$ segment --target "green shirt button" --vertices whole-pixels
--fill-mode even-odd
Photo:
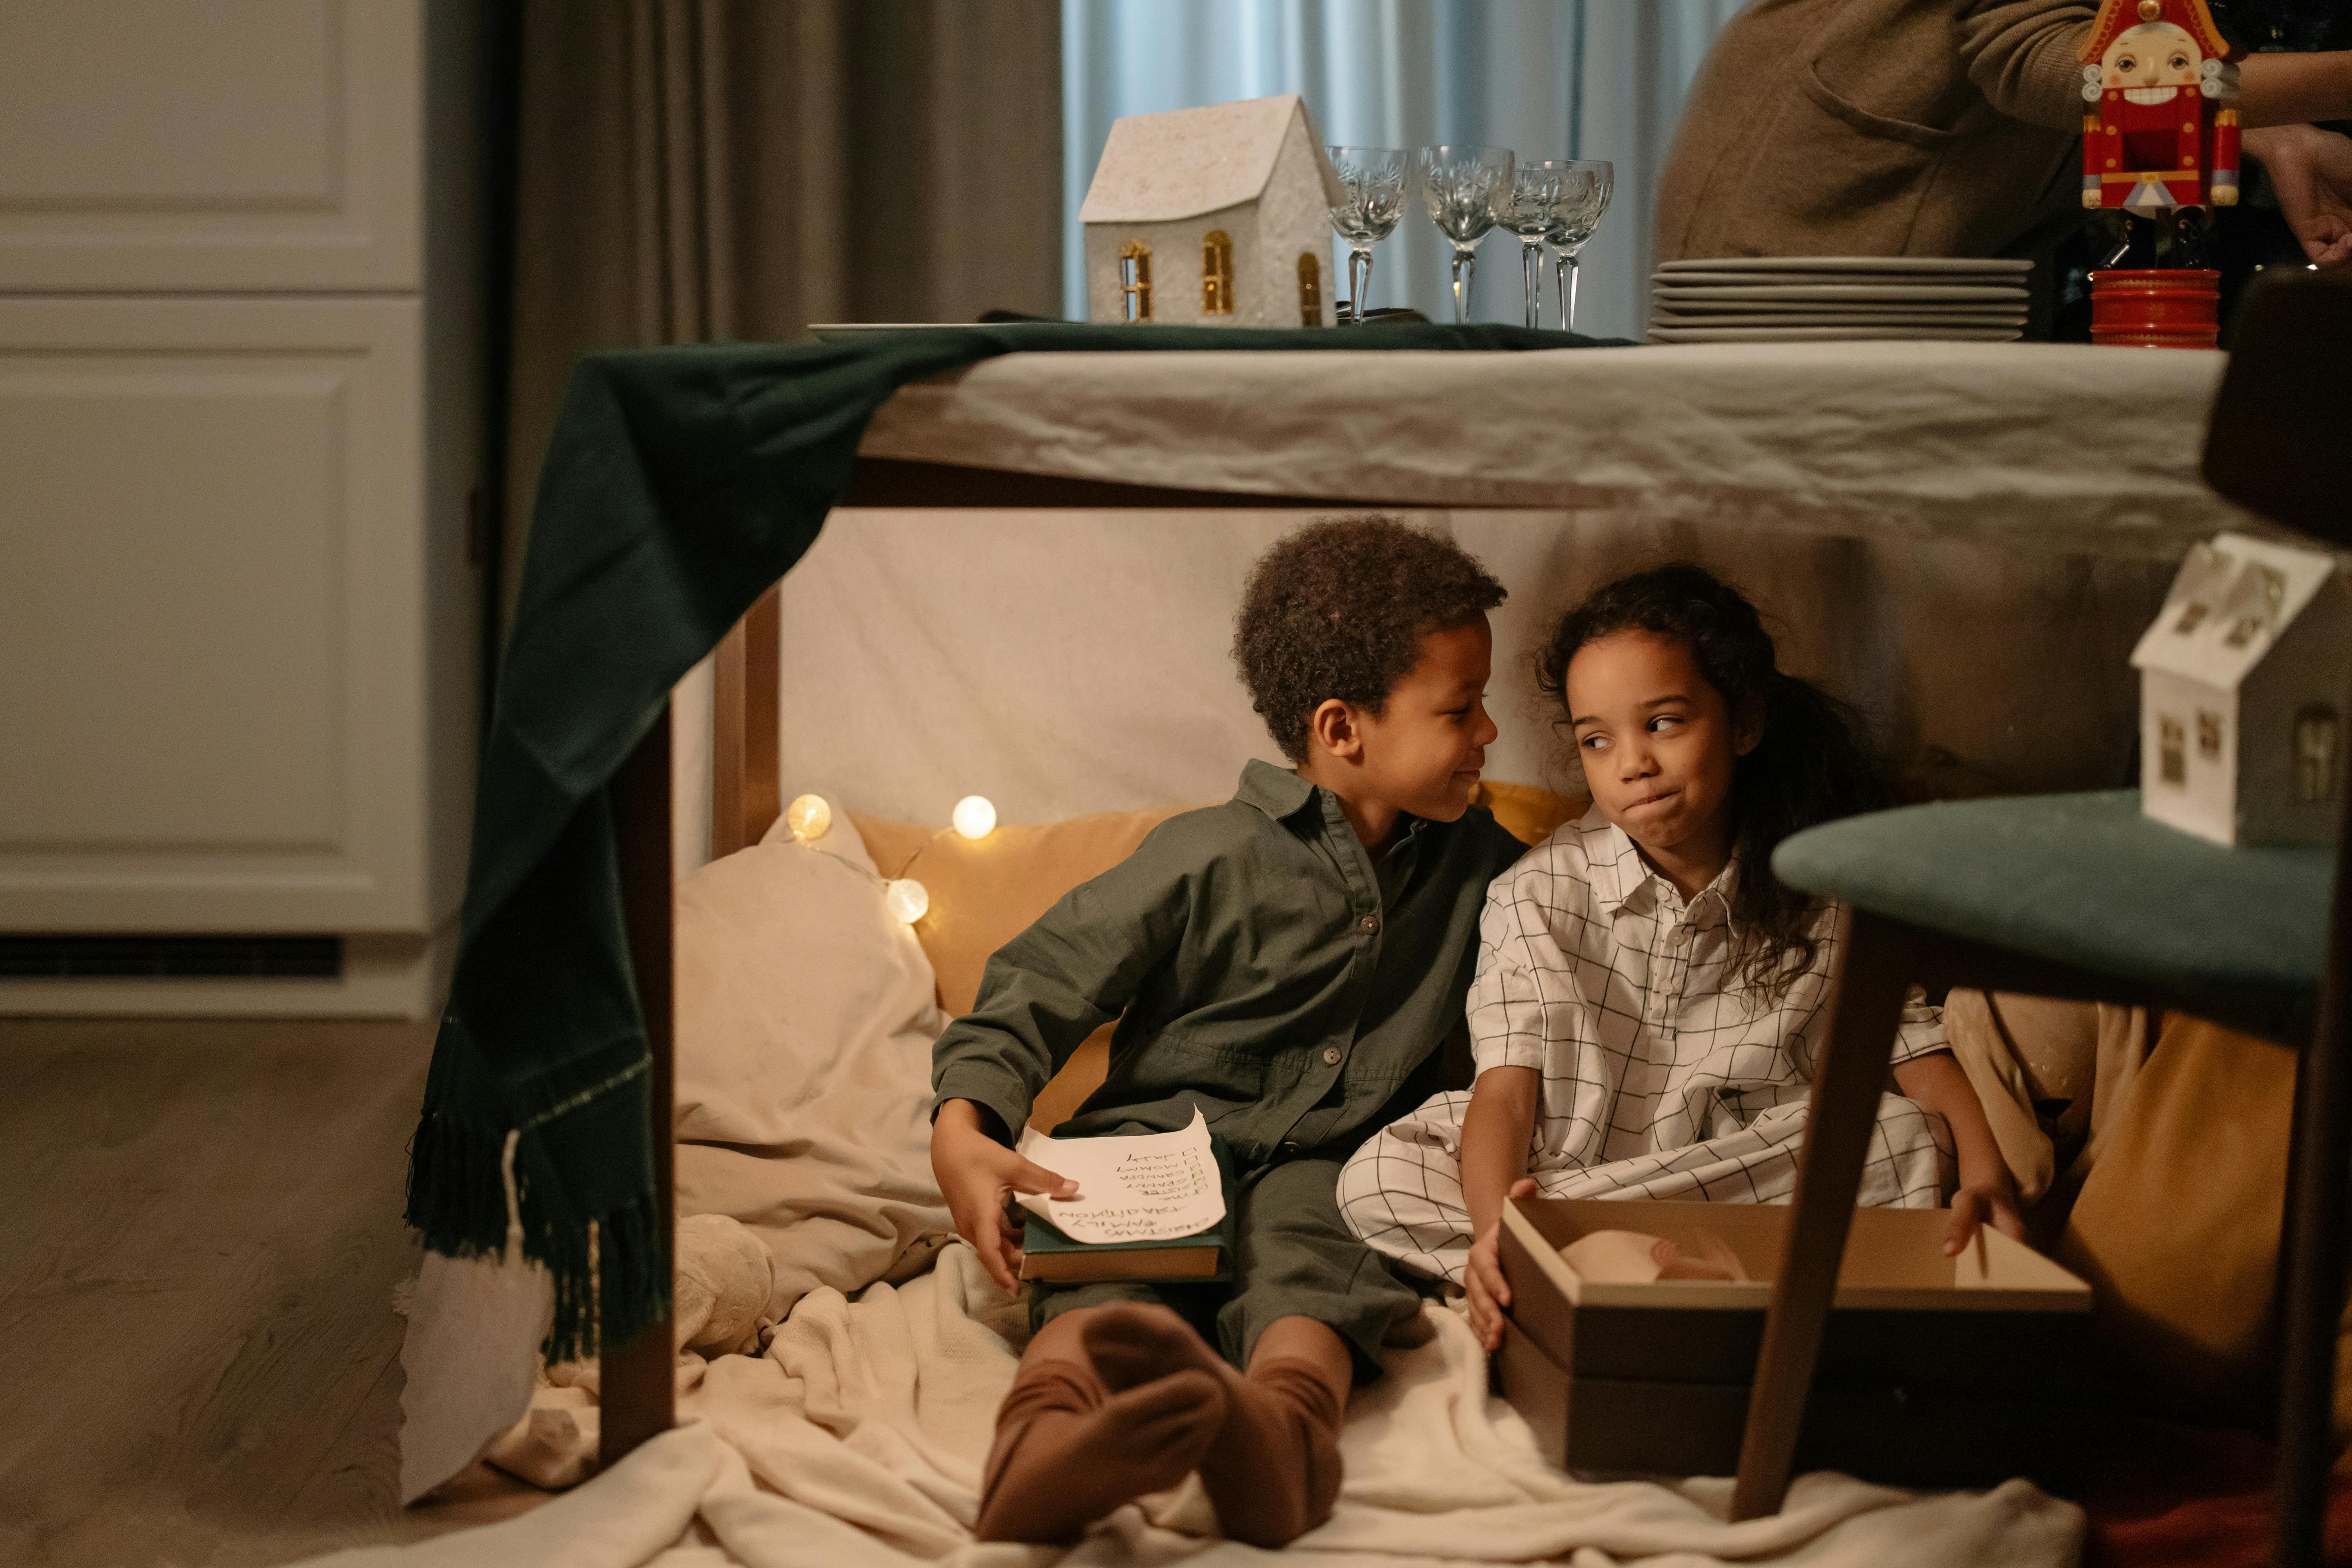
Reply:
[[[1376,915],[1367,914],[1360,918],[1358,923],[1360,931],[1367,935],[1377,933],[1380,928],[1380,921]]]
[[[1322,1058],[1326,1065],[1338,1065],[1342,1058],[1342,1051],[1338,1047],[1330,1047],[1326,1048],[1322,1054]]]

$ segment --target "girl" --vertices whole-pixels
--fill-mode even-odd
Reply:
[[[1341,1169],[1339,1206],[1358,1237],[1410,1268],[1466,1285],[1471,1322],[1490,1351],[1498,1344],[1507,1294],[1496,1259],[1496,1226],[1507,1195],[1778,1202],[1790,1198],[1844,910],[1783,887],[1769,873],[1772,848],[1798,829],[1887,804],[1887,788],[1851,708],[1776,668],[1774,643],[1742,595],[1697,566],[1677,563],[1612,582],[1565,616],[1539,660],[1538,681],[1573,735],[1594,805],[1497,878],[1488,891],[1468,1013],[1478,1074],[1472,1091],[1442,1093],[1365,1142]],[[1893,1054],[1899,1094],[1884,1098],[1858,1200],[1862,1205],[1936,1207],[1956,1154],[1958,1183],[1946,1251],[1955,1254],[1983,1219],[2021,1237],[2009,1178],[1979,1100],[1946,1046],[1939,1014],[1915,989]]]

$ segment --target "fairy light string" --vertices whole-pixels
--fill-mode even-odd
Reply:
[[[929,889],[908,874],[926,849],[951,832],[972,842],[985,837],[996,827],[996,808],[982,795],[967,795],[958,802],[951,815],[951,826],[936,831],[906,859],[895,876],[887,877],[822,845],[832,828],[832,808],[822,796],[805,794],[792,801],[785,813],[786,826],[796,841],[850,868],[882,888],[885,907],[895,919],[910,927],[922,920],[931,908]]]

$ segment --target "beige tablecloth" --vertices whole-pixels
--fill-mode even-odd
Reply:
[[[1273,495],[1360,498],[1400,505],[1605,510],[1656,520],[1832,532],[1989,538],[2032,550],[2177,558],[2188,542],[2247,521],[2198,479],[2204,429],[2225,357],[2215,353],[2116,350],[2081,345],[1865,342],[1655,347],[1516,353],[1013,354],[899,392],[870,426],[862,453],[1101,480]]]

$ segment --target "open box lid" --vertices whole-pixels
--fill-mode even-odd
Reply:
[[[1578,1308],[1763,1309],[1768,1306],[1791,1211],[1789,1205],[1535,1198],[1508,1200],[1502,1219],[1558,1291]],[[1947,1210],[1857,1209],[1845,1247],[1832,1308],[1860,1310],[2087,1312],[2093,1301],[2090,1286],[2060,1266],[1988,1226],[1957,1258],[1941,1254]],[[1612,1229],[1634,1231],[1691,1245],[1700,1231],[1712,1231],[1737,1255],[1751,1279],[1741,1282],[1678,1280],[1633,1285],[1583,1279],[1560,1255],[1559,1248],[1591,1232]]]

